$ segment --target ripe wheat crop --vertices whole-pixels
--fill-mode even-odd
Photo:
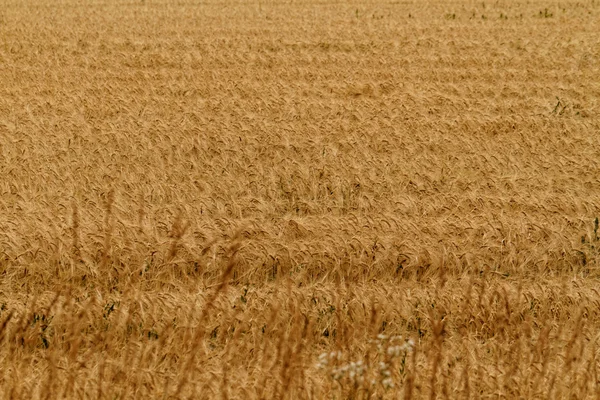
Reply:
[[[0,0],[0,397],[7,399],[54,398],[392,399],[593,398],[600,396],[600,236],[600,3],[596,1],[339,1]]]

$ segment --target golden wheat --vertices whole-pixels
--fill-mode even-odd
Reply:
[[[159,1],[3,0],[0,15],[0,387],[1,398],[364,398],[597,398],[600,394],[598,347],[600,324],[599,264],[600,144],[600,4],[596,1],[375,1]]]

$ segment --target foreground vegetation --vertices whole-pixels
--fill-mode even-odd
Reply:
[[[173,2],[169,1],[101,2],[28,0],[4,3],[0,16],[0,384],[2,398],[541,398],[589,398],[600,395],[597,357],[600,326],[599,261],[599,160],[600,39],[597,34],[599,2],[335,2]]]

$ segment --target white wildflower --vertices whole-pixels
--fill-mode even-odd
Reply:
[[[403,346],[389,346],[387,350],[387,355],[391,357],[399,357],[401,352],[406,348]]]
[[[385,387],[383,388],[389,389],[394,388],[394,384],[392,378],[388,377],[383,380],[382,381],[382,385]]]

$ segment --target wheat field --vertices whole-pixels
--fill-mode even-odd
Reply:
[[[0,397],[4,399],[73,398],[81,399],[178,398],[207,399],[532,399],[600,397],[600,94],[600,2],[593,0],[282,1],[120,0],[0,0]]]

